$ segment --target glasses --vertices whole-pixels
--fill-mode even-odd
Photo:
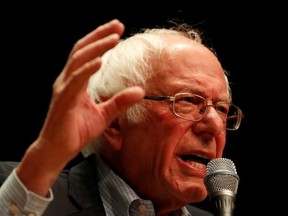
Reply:
[[[231,131],[237,130],[240,126],[243,115],[241,109],[233,104],[226,102],[218,102],[215,104],[208,104],[208,101],[200,95],[189,93],[178,93],[173,96],[145,96],[144,99],[160,101],[166,100],[172,102],[173,102],[173,113],[177,116],[181,118],[186,120],[198,122],[203,118],[205,113],[208,106],[214,107],[217,112],[222,120],[224,125],[226,125],[226,130],[233,130]]]

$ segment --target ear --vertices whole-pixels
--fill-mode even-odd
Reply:
[[[103,133],[104,138],[107,140],[107,144],[111,146],[109,147],[112,148],[114,150],[119,150],[122,146],[122,137],[121,128],[119,122],[119,118],[116,118],[110,125],[110,126],[105,129]]]

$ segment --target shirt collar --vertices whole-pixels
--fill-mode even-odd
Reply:
[[[142,216],[155,216],[155,211],[152,202],[149,200],[144,200],[139,197],[132,189],[128,184],[109,168],[105,162],[98,156],[96,156],[97,169],[98,179],[99,179],[98,184],[100,193],[103,203],[107,215],[119,215]],[[184,207],[170,214],[172,216],[191,216],[186,208]]]

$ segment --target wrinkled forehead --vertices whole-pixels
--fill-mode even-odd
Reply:
[[[151,85],[153,82],[166,86],[193,86],[199,88],[210,88],[212,92],[216,90],[227,94],[227,84],[223,68],[214,53],[203,45],[189,39],[176,37],[167,37],[165,41],[166,45],[159,57],[158,55],[153,63],[154,72],[151,77]]]
[[[157,76],[166,76],[168,72],[176,75],[180,73],[187,74],[187,76],[192,76],[195,74],[206,76],[217,77],[220,79],[224,79],[224,71],[221,64],[213,52],[203,45],[196,42],[192,40],[182,37],[170,36],[165,36],[165,42],[166,44],[162,51],[160,55],[156,57],[154,62],[152,63],[155,67],[154,68],[157,72]]]

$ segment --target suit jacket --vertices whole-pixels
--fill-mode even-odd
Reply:
[[[95,161],[95,157],[92,155],[87,158],[77,165],[68,170],[64,170],[60,175],[58,179],[55,183],[52,189],[54,194],[54,200],[50,203],[45,212],[43,216],[106,216],[103,204],[100,195],[97,182],[97,166]],[[0,162],[0,186],[18,163],[17,162]],[[192,216],[212,216],[212,214],[199,208],[192,206],[188,205],[187,207]]]

